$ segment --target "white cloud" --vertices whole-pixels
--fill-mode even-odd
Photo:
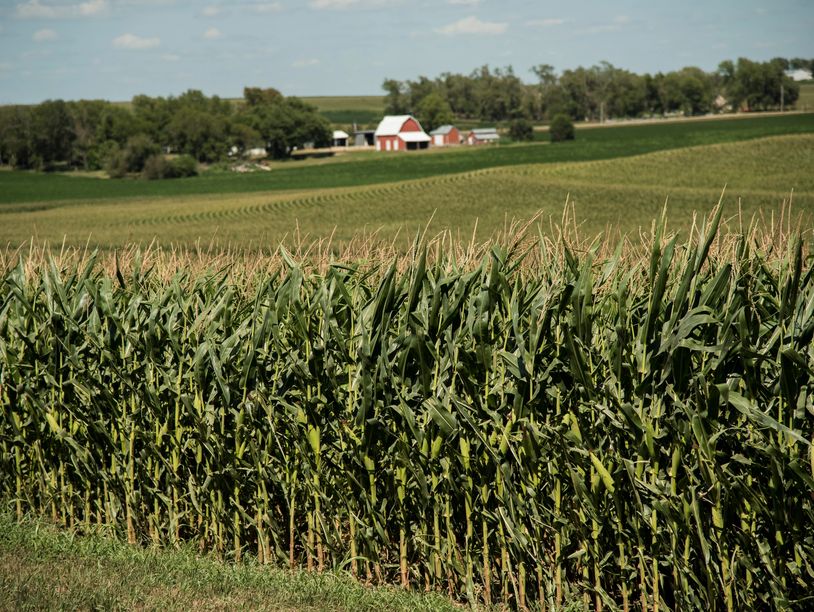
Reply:
[[[346,8],[358,3],[360,0],[310,0],[309,4],[312,8],[319,9],[341,9]]]
[[[292,66],[297,67],[309,67],[319,65],[320,61],[317,59],[312,58],[308,59],[303,59],[297,60],[292,63]]]
[[[114,39],[113,43],[115,47],[123,49],[138,50],[142,50],[154,48],[160,46],[160,40],[158,37],[146,38],[137,36],[130,33],[126,33]]]
[[[445,26],[436,30],[436,32],[445,35],[477,34],[492,35],[499,35],[505,33],[508,28],[508,24],[504,22],[489,22],[483,21],[474,16],[470,16]]]
[[[44,42],[56,40],[58,38],[58,34],[54,30],[48,29],[42,29],[35,32],[31,39],[37,42]]]
[[[172,5],[176,4],[176,0],[114,0],[114,3],[118,5],[129,6],[151,6]]]
[[[168,62],[176,62],[181,60],[179,59],[181,59],[179,55],[175,54],[167,53],[169,54],[163,54],[161,57],[162,60]]]
[[[248,7],[251,11],[262,14],[269,13],[278,12],[283,9],[283,4],[280,2],[261,2],[253,4]]]
[[[94,15],[103,12],[107,9],[107,0],[89,0],[89,1],[81,3],[76,7],[79,14],[85,16]]]
[[[448,4],[452,5],[471,6],[475,6],[480,4],[480,0],[447,0]]]
[[[29,1],[16,5],[16,13],[17,17],[25,19],[61,19],[75,17],[83,17],[97,15],[106,12],[109,7],[108,0],[88,0],[84,2],[72,4],[55,4],[38,0],[27,0]]]
[[[402,3],[402,0],[309,0],[309,6],[314,9],[321,10],[341,10],[356,7],[378,7]]]
[[[208,40],[215,40],[220,38],[224,35],[218,29],[214,27],[210,27],[204,32],[203,37]]]
[[[532,27],[540,27],[544,28],[557,26],[565,24],[565,19],[555,18],[545,18],[543,19],[537,19],[526,21],[525,25]]]
[[[212,17],[216,16],[221,13],[221,8],[217,6],[208,6],[203,9],[202,14],[207,17]]]

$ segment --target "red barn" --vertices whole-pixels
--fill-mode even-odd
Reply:
[[[426,149],[431,139],[424,131],[416,119],[408,115],[385,116],[375,131],[375,142],[377,151],[393,151]]]
[[[430,134],[433,146],[444,146],[459,145],[462,139],[460,132],[457,128],[451,125],[444,125],[432,131]]]
[[[491,144],[496,143],[501,139],[497,132],[496,128],[482,128],[480,129],[475,129],[471,130],[467,138],[467,144],[472,145]]]

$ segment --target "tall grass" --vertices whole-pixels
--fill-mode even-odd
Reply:
[[[313,569],[342,568],[363,580],[446,592],[457,599],[556,608],[575,587],[593,609],[745,609],[810,605],[814,584],[814,376],[814,271],[807,244],[786,225],[720,234],[720,209],[681,244],[658,223],[640,244],[584,243],[568,237],[506,240],[486,245],[417,241],[412,253],[359,264],[318,259],[312,266],[284,251],[244,273],[223,266],[171,273],[138,256],[104,265],[94,256],[56,259],[33,252],[5,265],[0,296],[0,490],[21,515],[30,509],[75,527],[98,523],[114,526],[133,543],[175,544],[190,541],[230,559],[255,554],[261,562]]]

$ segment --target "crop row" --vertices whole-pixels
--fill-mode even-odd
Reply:
[[[649,258],[635,263],[621,256],[538,252],[535,267],[521,266],[522,256],[496,246],[474,270],[419,256],[405,272],[385,265],[373,272],[337,263],[318,275],[291,261],[246,292],[223,273],[178,276],[162,283],[150,269],[105,275],[95,263],[60,270],[54,263],[33,274],[23,263],[0,278],[0,495],[20,512],[35,511],[76,527],[98,523],[118,528],[131,542],[171,545],[187,541],[237,560],[249,551],[263,562],[319,569],[343,567],[361,579],[450,592],[453,598],[556,607],[576,588],[594,608],[731,609],[802,607],[814,590],[814,350],[814,268],[800,239],[771,256],[745,237],[730,256],[710,255],[718,217],[686,244],[656,234]]]

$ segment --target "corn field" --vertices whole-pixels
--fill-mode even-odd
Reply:
[[[802,609],[814,603],[814,263],[800,238],[767,247],[748,232],[719,249],[719,212],[683,242],[657,230],[644,257],[558,245],[543,239],[510,248],[494,244],[476,265],[462,266],[418,248],[404,267],[332,264],[317,272],[282,252],[283,265],[243,287],[225,271],[179,272],[168,280],[144,265],[108,273],[93,258],[75,265],[8,266],[0,279],[0,495],[19,515],[34,511],[70,526],[109,525],[133,543],[167,545],[192,542],[225,558],[320,570],[341,568],[366,581],[447,592],[460,601],[555,610],[576,593],[590,609],[685,610]]]

